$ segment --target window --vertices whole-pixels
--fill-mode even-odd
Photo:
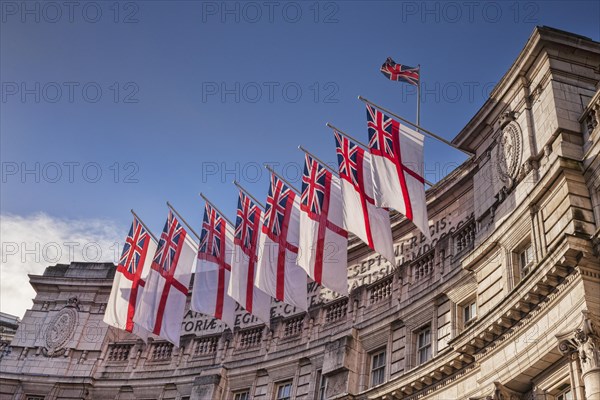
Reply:
[[[422,329],[417,333],[417,364],[420,365],[426,362],[431,359],[432,352],[431,345],[431,330],[429,326]]]
[[[292,382],[290,381],[287,382],[284,382],[277,385],[276,392],[276,400],[291,400]]]
[[[26,399],[29,400],[44,400],[45,398],[45,396],[31,395],[27,395]]]
[[[385,374],[386,354],[385,350],[374,353],[371,357],[371,386],[375,386],[384,383],[385,379]]]
[[[573,393],[570,386],[565,387],[567,388],[563,388],[560,393],[555,396],[556,400],[573,400]]]
[[[326,400],[327,378],[323,376],[321,371],[319,370],[317,373],[317,380],[318,384],[317,391],[317,397],[316,395],[317,400]]]
[[[521,272],[521,276],[524,277],[529,271],[530,264],[533,262],[533,249],[531,243],[528,243],[524,249],[519,252],[519,265]]]
[[[460,306],[462,309],[462,317],[463,327],[467,326],[468,324],[474,320],[477,315],[477,307],[476,300],[474,299],[470,299],[464,303]]]
[[[249,400],[249,391],[245,390],[247,391],[241,391],[234,393],[234,400]]]

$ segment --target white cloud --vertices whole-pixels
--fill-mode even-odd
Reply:
[[[26,216],[7,214],[0,215],[1,264],[0,269],[0,311],[22,317],[26,309],[31,307],[35,292],[29,283],[28,274],[42,274],[47,266],[74,261],[105,262],[114,262],[118,260],[127,228],[111,220],[91,219],[64,219],[51,216],[43,213]]]

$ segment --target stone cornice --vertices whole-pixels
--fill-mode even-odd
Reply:
[[[525,46],[510,68],[500,80],[490,94],[489,98],[480,109],[452,141],[455,145],[462,146],[470,150],[472,146],[466,146],[466,142],[472,139],[474,131],[477,131],[478,127],[483,125],[485,120],[492,111],[500,104],[499,100],[509,89],[531,66],[536,60],[540,53],[547,45],[576,47],[581,51],[586,51],[598,54],[600,51],[600,43],[594,41],[586,37],[580,36],[573,36],[565,32],[559,30],[546,27],[536,27],[527,42]]]
[[[503,334],[511,329],[520,330],[529,323],[517,324],[538,307],[547,307],[547,298],[550,293],[563,290],[566,285],[561,285],[566,279],[578,266],[583,254],[578,248],[585,245],[579,238],[565,235],[558,248],[544,259],[533,274],[523,281],[497,305],[484,316],[476,321],[460,334],[449,342],[451,350],[439,355],[430,362],[390,381],[384,387],[368,390],[363,394],[370,399],[407,399],[430,386],[444,381],[465,368],[469,368],[476,364],[484,349],[492,344],[496,347],[508,338]]]

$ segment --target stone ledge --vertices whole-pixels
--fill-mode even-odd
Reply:
[[[384,389],[369,390],[363,393],[370,399],[401,399],[415,395],[427,389],[436,384],[441,384],[451,376],[460,373],[467,368],[478,365],[477,358],[485,348],[492,344],[496,346],[504,333],[514,328],[518,323],[539,306],[546,304],[545,297],[555,290],[563,291],[564,287],[562,283],[575,269],[583,253],[570,247],[577,239],[565,236],[562,242],[562,251],[557,247],[555,251],[560,254],[543,268],[537,267],[537,272],[519,285],[512,292],[513,296],[509,295],[483,318],[477,321],[461,334],[449,342],[450,348],[447,353],[443,353],[426,364],[395,379],[396,383],[390,380]],[[545,284],[543,278],[550,277],[556,282],[554,287]],[[528,290],[522,290],[521,286],[527,284]],[[519,329],[529,324],[525,323],[518,326]],[[545,260],[549,259],[548,255]]]

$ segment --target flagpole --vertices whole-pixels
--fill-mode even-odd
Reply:
[[[351,140],[355,142],[366,150],[370,150],[368,146],[357,139],[348,134],[334,126],[328,122],[327,121],[326,126],[336,131]]]
[[[170,203],[170,202],[167,201],[166,203],[167,205],[176,215],[188,228],[198,239],[199,241],[200,239],[200,237],[194,230],[187,222],[175,209]]]
[[[302,146],[300,146],[302,145],[298,146],[298,149],[302,151],[308,155],[313,158],[318,162],[325,168],[331,171],[335,176],[339,177],[338,171],[336,171],[316,156],[315,155],[311,153]]]
[[[341,134],[347,137],[347,138],[356,142],[363,147],[368,150],[368,146],[362,143],[356,139],[344,132],[335,127],[329,123],[326,124],[326,125]],[[425,183],[431,187],[435,185],[434,184],[424,179],[424,183]]]
[[[209,203],[226,221],[227,222],[232,226],[234,226],[234,225],[225,215],[222,211],[218,208],[201,192],[199,194],[205,202]]]
[[[233,184],[236,186],[252,199],[252,200],[264,210],[265,208],[265,206],[259,201],[250,193],[244,188],[235,180],[234,179]]]
[[[384,112],[389,114],[398,119],[418,129],[423,133],[444,143],[466,154],[471,157],[476,154],[460,148],[449,141],[414,123],[398,115],[383,107],[378,105],[359,95],[358,99],[379,109]]]
[[[130,210],[132,214],[142,225],[148,232],[155,241],[156,242],[158,242],[157,238],[154,235],[147,226],[142,220],[135,212],[132,208],[131,210]]]
[[[417,114],[416,119],[417,123],[416,124],[420,126],[420,116],[421,96],[421,73],[420,64],[418,64],[419,76],[417,84],[418,88],[417,97]],[[418,132],[419,128],[417,128]]]
[[[301,192],[297,189],[288,181],[280,175],[273,170],[270,166],[266,165],[264,165],[265,168],[280,179],[285,183],[293,190],[298,194],[301,194]]]

